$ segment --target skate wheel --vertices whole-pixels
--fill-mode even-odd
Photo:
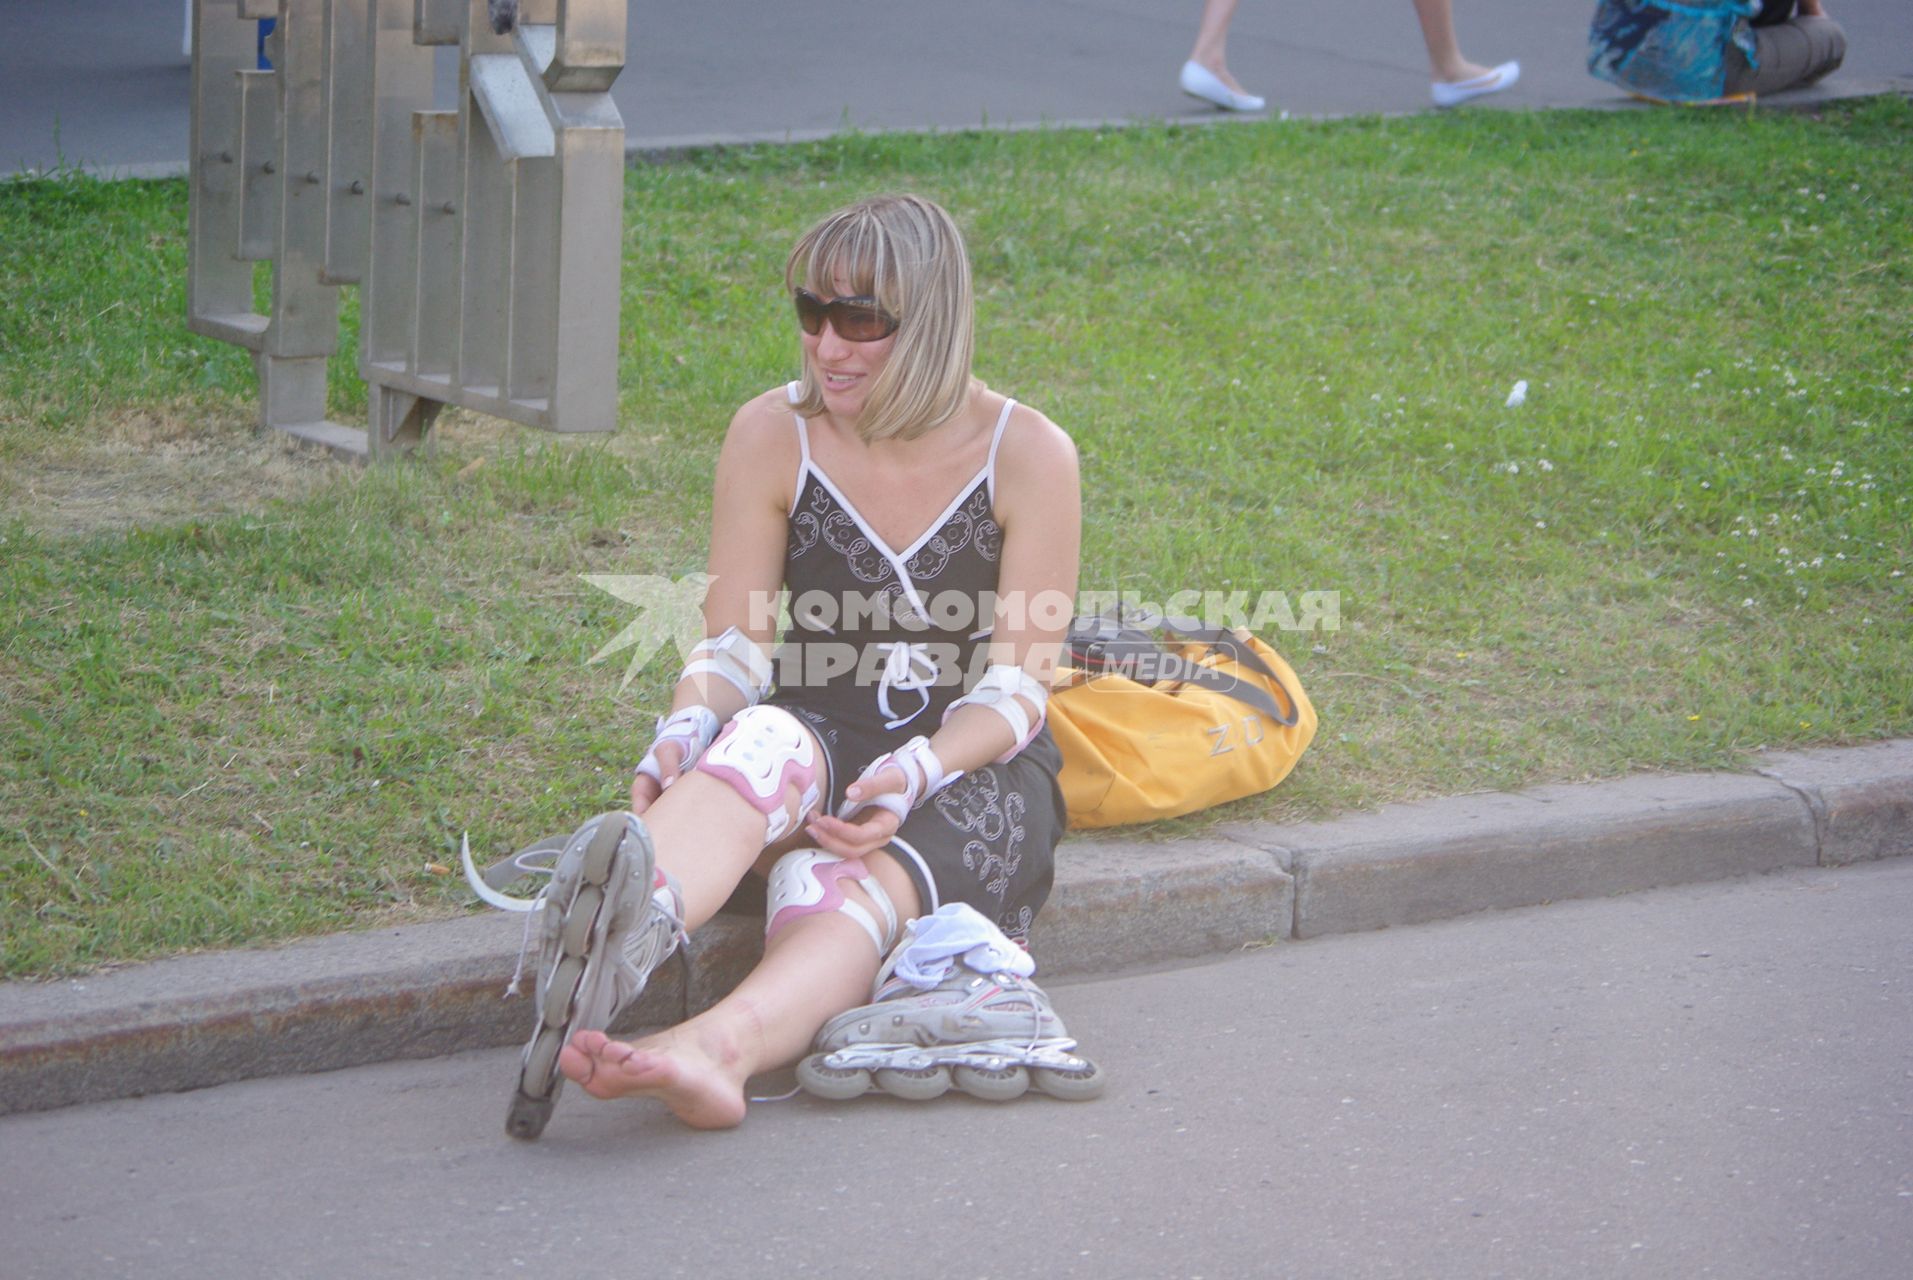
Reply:
[[[561,951],[564,956],[582,957],[587,954],[590,940],[597,917],[605,896],[601,888],[588,884],[581,887],[563,919],[561,937]]]
[[[1049,1096],[1068,1101],[1081,1101],[1098,1097],[1104,1092],[1105,1076],[1100,1067],[1085,1059],[1080,1061],[1080,1066],[1071,1068],[1034,1068],[1031,1073],[1035,1086]]]
[[[827,1065],[825,1054],[813,1054],[799,1062],[795,1074],[801,1087],[813,1095],[831,1100],[842,1101],[858,1097],[869,1090],[871,1083],[870,1072],[861,1068],[840,1068]]]
[[[582,856],[581,877],[587,884],[602,886],[608,882],[615,853],[626,830],[626,824],[618,814],[606,814],[601,820]]]
[[[555,1097],[535,1099],[519,1094],[512,1099],[505,1126],[508,1135],[517,1139],[529,1141],[539,1138],[547,1125],[554,1109]]]
[[[952,1080],[949,1068],[941,1066],[918,1068],[887,1068],[874,1071],[873,1077],[876,1087],[886,1093],[910,1101],[928,1101],[941,1096],[951,1088]]]
[[[989,1101],[999,1102],[1013,1100],[1026,1092],[1030,1082],[1028,1071],[1020,1064],[1004,1061],[995,1066],[977,1066],[959,1065],[953,1068],[954,1085],[964,1093]]]
[[[539,1027],[525,1051],[517,1090],[508,1109],[506,1132],[513,1137],[528,1140],[539,1138],[550,1118],[562,1081],[556,1072],[557,1057],[563,1046],[562,1034],[548,1027]]]
[[[550,980],[545,989],[543,1000],[543,1018],[546,1025],[552,1028],[563,1028],[571,1017],[573,1005],[586,967],[585,957],[566,956],[555,966]]]

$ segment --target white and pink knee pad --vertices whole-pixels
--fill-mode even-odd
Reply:
[[[695,765],[696,770],[724,781],[766,817],[765,845],[770,846],[820,805],[823,768],[818,749],[808,730],[788,710],[759,704],[737,713]],[[795,812],[791,812],[788,796],[794,786],[799,796]]]
[[[848,858],[816,849],[798,849],[779,857],[770,874],[767,894],[766,935],[767,941],[797,919],[808,915],[840,913],[857,923],[871,939],[879,957],[885,956],[896,940],[898,923],[895,908],[883,887],[861,858]],[[882,927],[868,909],[847,897],[840,882],[845,879],[857,881],[883,916]]]

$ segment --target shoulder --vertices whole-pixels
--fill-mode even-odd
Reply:
[[[996,520],[1006,529],[1028,529],[1051,535],[1080,520],[1080,482],[1077,452],[1069,435],[1039,411],[1019,402],[1012,410],[997,450],[991,485]]]
[[[1073,441],[1065,431],[1041,412],[1018,401],[1012,410],[997,451],[997,470],[1000,478],[1013,482],[1018,478],[1037,487],[1067,481],[1073,485],[1078,469],[1077,452]]]
[[[727,472],[735,483],[744,484],[787,507],[794,494],[795,476],[801,454],[797,424],[784,385],[779,385],[749,400],[736,411],[727,430],[719,462],[721,476]]]
[[[780,384],[745,402],[734,414],[727,433],[727,443],[755,449],[774,449],[782,442],[794,457],[797,452],[797,423],[785,386]]]

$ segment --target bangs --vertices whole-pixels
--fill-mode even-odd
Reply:
[[[875,298],[887,310],[896,315],[899,305],[897,271],[886,231],[867,210],[855,209],[825,224],[811,242],[804,266],[803,286],[821,297],[858,296]],[[848,287],[844,292],[837,288],[839,279]]]

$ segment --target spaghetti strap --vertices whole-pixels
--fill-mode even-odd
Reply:
[[[984,471],[984,479],[993,501],[996,457],[1006,427],[1013,409],[1017,402],[1013,399],[1007,399],[996,423],[990,448]]]
[[[800,447],[800,459],[793,490],[793,495],[787,515],[794,515],[801,498],[805,477],[812,467],[808,440],[807,423],[803,416],[792,413]],[[798,398],[798,382],[787,383],[787,395],[791,403],[795,404]]]

